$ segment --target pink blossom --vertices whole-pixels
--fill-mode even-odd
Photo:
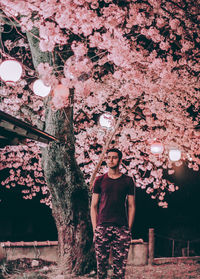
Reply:
[[[158,9],[159,8],[161,4],[161,0],[148,0],[151,5],[155,8]]]
[[[45,40],[47,40],[52,37],[53,38],[57,32],[59,32],[58,26],[57,28],[54,22],[50,22],[48,21],[44,24],[46,25],[40,25],[40,37]]]
[[[162,195],[158,197],[159,199],[159,200],[163,201],[164,199],[164,197]]]
[[[30,11],[28,7],[28,3],[25,1],[16,0],[14,4],[13,1],[5,0],[4,0],[2,4],[6,5],[9,10],[10,13],[14,16],[18,16],[20,14],[27,15],[25,16],[29,15],[30,17]]]
[[[160,42],[160,44],[159,44],[161,49],[167,51],[169,51],[167,50],[171,47],[170,46],[168,42],[162,42],[164,41]]]
[[[83,0],[73,0],[73,2],[77,5],[82,5],[86,2]]]
[[[116,71],[113,76],[115,77],[113,78],[120,79],[122,78],[122,72],[120,71]]]
[[[159,17],[158,17],[156,21],[156,24],[158,28],[161,28],[165,26],[166,24],[165,20],[163,18]]]
[[[193,165],[193,170],[195,171],[199,171],[199,166],[196,164]]]
[[[44,1],[40,3],[40,14],[42,14],[42,15],[45,19],[52,16],[55,13],[56,9],[55,11],[56,7],[56,1],[54,0],[50,0],[52,1],[44,2]]]
[[[47,74],[51,74],[53,69],[48,63],[40,63],[37,68],[39,75],[43,75],[49,73]]]
[[[24,32],[27,31],[31,31],[34,25],[33,21],[30,19],[28,18],[30,17],[22,17],[21,21],[22,25],[22,29]]]
[[[144,26],[145,24],[145,18],[143,14],[138,13],[136,17],[136,21],[135,24],[138,24],[140,26]]]
[[[163,208],[167,208],[168,206],[167,202],[159,202],[158,205]]]
[[[184,52],[185,52],[193,48],[194,47],[193,43],[192,43],[188,41],[183,41],[182,43],[182,47],[181,51]]]
[[[43,40],[41,39],[39,44],[41,51],[45,52],[47,51],[52,52],[54,48],[55,44],[55,42],[50,40]]]
[[[99,7],[99,3],[95,0],[96,1],[93,0],[90,5],[91,8],[93,9],[97,9]]]
[[[148,187],[146,191],[148,195],[149,194],[150,194],[154,192],[154,189],[150,187]]]
[[[177,19],[171,19],[169,23],[169,24],[172,29],[172,30],[176,30],[179,26],[180,25],[180,21]]]
[[[160,35],[159,30],[155,29],[157,28],[151,27],[150,27],[147,32],[148,37],[150,37],[154,42],[158,42],[162,41],[163,37]]]
[[[54,88],[52,102],[53,106],[57,109],[59,109],[63,107],[65,107],[69,105],[69,89],[65,86],[61,84],[60,84],[55,87],[57,88]]]
[[[122,7],[115,2],[108,0],[109,5],[97,9],[98,1],[69,0],[27,1],[20,1],[2,0],[2,8],[5,15],[12,19],[16,19],[21,27],[20,32],[30,31],[35,26],[39,31],[39,44],[42,51],[52,52],[52,67],[47,63],[43,63],[38,66],[38,72],[24,68],[31,80],[39,76],[46,85],[50,85],[55,89],[57,85],[66,87],[64,92],[52,92],[52,108],[56,110],[69,106],[69,88],[75,88],[73,105],[76,135],[76,155],[78,162],[88,164],[82,170],[88,182],[98,160],[98,155],[102,150],[101,146],[95,149],[95,145],[104,146],[108,133],[100,130],[95,117],[105,111],[106,107],[111,108],[114,116],[118,118],[119,114],[124,117],[115,138],[115,145],[119,145],[130,163],[123,171],[135,176],[137,187],[145,188],[152,198],[157,199],[161,207],[166,207],[163,191],[174,191],[178,187],[163,178],[163,168],[172,175],[174,165],[178,166],[181,162],[173,164],[169,162],[167,151],[169,146],[176,142],[183,152],[182,161],[187,162],[189,167],[197,171],[200,165],[199,152],[199,132],[195,131],[193,126],[198,124],[190,118],[187,109],[191,104],[197,112],[199,108],[199,79],[190,73],[200,72],[197,59],[198,49],[193,47],[200,41],[198,37],[193,40],[197,27],[191,20],[190,13],[194,15],[197,7],[191,3],[191,9],[175,7],[166,1],[155,0],[143,1],[127,1]],[[6,147],[0,154],[0,169],[13,168],[9,178],[3,181],[2,185],[10,187],[12,182],[29,187],[30,191],[26,193],[26,199],[32,198],[39,190],[38,185],[44,187],[43,194],[48,193],[41,166],[40,150],[34,142],[27,142],[28,146],[18,147]],[[0,109],[16,117],[23,118],[34,125],[40,120],[45,121],[45,111],[46,103],[26,88],[30,81],[24,79],[14,86],[3,84],[1,90],[1,96]],[[149,139],[158,138],[165,146],[166,152],[158,156],[149,153]],[[14,42],[8,38],[6,45],[7,49],[11,54],[14,47],[28,47],[24,41]],[[70,47],[74,54],[66,60],[67,55],[65,46],[69,43],[69,36],[74,40]],[[25,61],[30,59],[18,53],[18,59]],[[141,170],[150,174],[149,178],[140,176]],[[58,55],[63,65],[58,65],[55,59]],[[42,200],[46,204],[51,206],[50,198]],[[31,164],[33,156],[38,164]],[[94,53],[91,58],[90,48],[94,48]],[[30,116],[30,111],[36,113],[35,117]],[[103,165],[99,173],[106,171]],[[9,54],[4,53],[1,61]],[[141,98],[136,108],[134,104]],[[187,157],[189,152],[191,160]],[[172,48],[177,43],[177,48]]]
[[[76,57],[77,56],[84,56],[87,52],[88,51],[87,48],[83,43],[77,42],[74,41],[71,46],[72,49]]]
[[[175,186],[172,184],[169,185],[169,190],[170,192],[174,192],[175,190]]]
[[[92,35],[91,34],[89,41],[90,39],[90,45],[91,47],[95,47],[99,46],[102,41],[102,37],[100,33],[96,32]]]
[[[169,175],[173,174],[175,171],[173,169],[169,169],[168,172]]]

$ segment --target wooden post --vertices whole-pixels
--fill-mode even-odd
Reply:
[[[172,243],[172,257],[174,257],[174,256],[175,242],[173,238]]]
[[[153,264],[154,256],[154,230],[155,229],[151,228],[149,230],[149,253],[148,264],[151,265]]]
[[[190,243],[190,241],[187,241],[187,257],[189,257]]]

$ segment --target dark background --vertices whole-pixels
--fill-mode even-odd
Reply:
[[[148,240],[148,232],[149,228],[155,228],[155,257],[172,256],[172,242],[175,241],[174,256],[182,256],[182,249],[187,247],[189,240],[190,250],[190,255],[200,255],[200,205],[199,201],[200,187],[200,173],[192,171],[186,167],[182,166],[176,169],[175,174],[170,178],[179,186],[179,190],[167,196],[167,200],[169,204],[168,208],[164,209],[157,206],[156,200],[152,200],[144,191],[136,187],[136,213],[133,231],[133,239],[142,238],[146,243]],[[24,200],[20,191],[20,186],[10,189],[0,186],[0,242],[7,241],[34,241],[57,240],[57,233],[54,221],[51,215],[51,209],[45,205],[40,203],[40,196],[36,197],[31,200]]]
[[[155,256],[159,257],[168,256],[172,256],[173,242],[174,239],[174,256],[182,256],[182,248],[186,248],[189,240],[190,256],[200,255],[200,204],[199,200],[200,194],[200,172],[195,172],[183,165],[180,167],[176,167],[174,176],[170,176],[170,180],[174,182],[179,186],[179,190],[170,194],[165,198],[168,202],[168,208],[165,209],[158,207],[156,201],[151,199],[143,190],[137,188],[136,195],[136,216],[134,226],[136,239],[141,237],[146,241],[148,241],[148,228],[155,228]]]

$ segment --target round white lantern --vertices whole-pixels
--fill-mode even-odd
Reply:
[[[33,84],[33,92],[37,95],[42,97],[46,97],[49,94],[51,90],[51,86],[46,86],[41,79],[36,80]]]
[[[5,60],[5,61],[1,63],[0,68],[0,76],[3,81],[8,82],[17,82],[21,77],[23,70],[21,65],[18,61],[14,60]]]
[[[155,142],[151,144],[151,153],[156,154],[161,154],[164,150],[163,144],[159,142]]]
[[[109,113],[104,113],[100,116],[99,121],[99,123],[102,128],[111,129],[114,127],[115,121],[113,115]]]
[[[180,160],[181,158],[181,151],[178,149],[170,149],[169,152],[169,157],[171,161],[175,162]]]

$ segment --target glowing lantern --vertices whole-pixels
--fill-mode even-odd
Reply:
[[[37,95],[42,97],[46,97],[49,94],[51,90],[51,86],[46,86],[41,79],[36,80],[33,84],[33,92]]]
[[[170,149],[169,152],[169,157],[171,161],[175,162],[180,160],[181,158],[181,151],[177,149],[173,148],[175,149]]]
[[[163,152],[164,148],[162,143],[158,142],[155,142],[151,144],[151,153],[156,154],[161,154]]]
[[[22,72],[23,71],[22,68],[21,64],[18,61],[14,60],[5,60],[5,61],[1,63],[0,68],[0,76],[3,81],[8,82],[16,82],[21,78]]]
[[[111,129],[114,127],[115,121],[113,115],[109,113],[105,113],[101,115],[99,119],[99,123],[102,128]]]

